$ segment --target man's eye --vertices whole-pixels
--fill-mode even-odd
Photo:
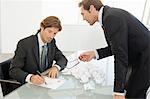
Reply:
[[[47,31],[50,33],[51,33],[51,31]]]

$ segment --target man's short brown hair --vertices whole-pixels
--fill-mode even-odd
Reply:
[[[40,26],[41,24],[41,27],[45,28],[50,27],[54,27],[59,29],[60,32],[62,29],[61,23],[59,19],[55,16],[50,16],[46,18],[41,22]]]
[[[90,9],[90,5],[93,5],[96,9],[97,10],[99,11],[100,9],[103,5],[101,1],[99,0],[83,0],[79,3],[79,7],[84,6],[82,7],[86,10],[89,10]]]

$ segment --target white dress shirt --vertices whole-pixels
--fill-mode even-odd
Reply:
[[[102,15],[104,6],[102,6],[99,12],[98,19],[99,22],[102,27]],[[96,59],[99,59],[99,56],[97,51],[95,50],[94,50],[96,57],[95,55]]]

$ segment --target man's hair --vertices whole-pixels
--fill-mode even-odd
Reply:
[[[93,5],[96,9],[97,10],[99,11],[100,9],[103,5],[101,1],[99,0],[83,0],[79,3],[79,7],[84,6],[82,7],[86,10],[89,10],[90,9],[90,5]]]
[[[55,16],[50,16],[46,18],[41,22],[40,26],[44,28],[44,29],[48,27],[54,27],[59,29],[60,32],[62,29],[61,23],[59,19]],[[41,28],[40,30],[37,31],[40,32]]]

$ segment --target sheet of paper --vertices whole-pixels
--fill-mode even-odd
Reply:
[[[61,86],[65,81],[66,80],[59,79],[55,79],[44,76],[45,80],[47,84],[44,83],[40,85],[36,85],[39,86],[47,88],[54,89],[55,89]],[[32,84],[33,84],[33,83],[29,83]],[[34,84],[34,85],[35,85],[36,84]]]
[[[76,52],[71,55],[67,57],[68,62],[66,68],[70,69],[71,68],[75,66],[80,63],[80,60],[77,58],[79,57],[78,52]]]

